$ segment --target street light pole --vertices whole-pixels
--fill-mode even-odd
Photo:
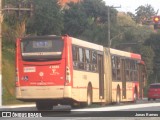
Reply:
[[[121,6],[116,7],[114,6],[108,6],[108,46],[110,49],[111,45],[111,40],[110,35],[111,37],[110,32],[110,27],[111,29],[110,25],[111,27],[110,20],[110,8],[121,8]]]
[[[108,45],[109,49],[111,45],[110,36],[110,6],[108,6]]]

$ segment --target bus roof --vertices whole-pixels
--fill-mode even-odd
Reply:
[[[96,44],[89,42],[85,41],[75,38],[71,37],[72,39],[72,44],[79,46],[85,47],[88,48],[97,50],[102,51],[103,51],[103,46],[101,45]]]
[[[72,39],[72,44],[80,46],[89,48],[101,51],[103,51],[103,46],[101,45],[96,44],[89,42],[85,41],[75,38],[71,37]],[[118,50],[111,48],[110,49],[110,53],[116,55],[122,56],[134,59],[141,60],[141,55],[139,54],[129,52]]]
[[[110,48],[110,53],[116,55],[127,57],[129,58],[141,60],[141,55],[139,54],[137,54],[129,52],[118,50]]]
[[[71,38],[72,44],[79,46],[85,47],[88,48],[100,51],[103,51],[103,47],[104,46],[93,43],[82,40],[72,37],[69,37],[67,34],[67,37]],[[139,54],[137,54],[129,52],[119,50],[111,48],[110,49],[110,53],[116,55],[127,57],[129,58],[141,60],[141,55]],[[23,40],[28,39],[32,39],[47,38],[54,38],[52,37],[57,38],[61,38],[60,36],[52,35],[46,35],[44,36],[27,36],[22,38]]]

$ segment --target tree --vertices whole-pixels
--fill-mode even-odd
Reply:
[[[76,4],[72,3],[69,3],[68,6],[69,8],[68,9],[64,9],[64,29],[63,33],[66,34],[77,37],[79,37],[88,25],[88,22],[87,15],[82,6],[80,3]]]
[[[2,34],[4,40],[2,41],[5,42],[5,41],[14,42],[18,36],[19,37],[20,37],[24,35],[25,33],[25,23],[28,17],[28,12],[24,12],[19,16],[17,11],[13,10],[9,10],[8,12],[8,10],[3,12],[4,18],[2,30],[3,31]],[[3,7],[9,6],[7,7],[11,8],[15,8],[18,7],[19,3],[20,5],[21,3],[22,7],[29,7],[29,1],[25,0],[18,0],[20,1],[14,0],[3,0]]]
[[[68,4],[68,9],[64,9],[64,29],[63,33],[66,34],[66,33],[72,36],[85,39],[88,41],[100,44],[106,45],[107,37],[107,27],[108,20],[107,22],[108,13],[107,15],[108,8],[102,0],[84,0],[77,4],[72,3]],[[116,24],[117,16],[117,12],[115,9],[111,9],[110,12],[110,14],[111,24]],[[111,26],[111,31],[112,29],[112,25]]]
[[[136,10],[136,11],[135,15],[136,14],[135,18],[137,23],[143,24],[143,22],[144,24],[146,20],[150,20],[152,16],[156,15],[157,14],[154,9],[151,5],[147,4],[148,5],[142,6],[143,5],[139,6]]]
[[[35,9],[33,17],[31,18],[27,24],[27,33],[30,34],[38,34],[38,35],[53,34],[60,35],[63,28],[63,18],[61,8],[57,3],[57,0],[45,0],[45,3],[44,0],[35,0],[33,1],[32,1],[34,5]]]
[[[155,55],[153,61],[153,72],[154,70],[153,77],[153,81],[151,82],[156,82],[154,81],[158,82],[159,81],[160,83],[160,54],[159,56],[160,50],[160,46],[159,48],[160,40],[160,34],[158,33],[156,34],[151,34],[151,36],[146,40],[145,45],[146,45],[153,49]]]
[[[150,76],[153,74],[153,70],[154,70],[153,66],[154,62],[153,62],[155,54],[154,53],[153,49],[151,47],[143,45],[140,45],[139,50],[141,51],[139,52],[142,56],[142,58],[145,62],[146,67],[147,71],[147,75]]]
[[[141,43],[144,43],[145,39],[148,38],[152,31],[151,31],[149,27],[145,26],[140,26],[136,24],[134,20],[130,17],[130,15],[123,13],[118,13],[117,22],[117,26],[113,27],[115,28],[115,32],[114,33],[118,32],[117,33],[117,35],[113,34],[115,35],[113,40],[112,41],[112,47],[115,47],[121,49],[125,49],[129,47],[130,47],[130,50],[134,51],[134,45]]]
[[[107,21],[108,13],[107,14],[108,8],[105,4],[103,0],[84,0],[82,3],[82,5],[88,17],[89,16],[94,21],[94,25],[95,23],[97,24],[101,24],[106,22]],[[116,14],[112,11],[114,10],[111,10],[112,18],[110,18],[115,21],[117,19],[112,19],[114,14],[114,17],[116,17]]]

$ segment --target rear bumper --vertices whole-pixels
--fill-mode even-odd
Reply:
[[[56,99],[71,98],[71,87],[69,86],[23,86],[19,87],[16,87],[16,97],[17,99],[25,101],[26,100],[32,100],[47,99]]]

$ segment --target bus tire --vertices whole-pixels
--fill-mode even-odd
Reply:
[[[53,104],[51,102],[45,101],[36,101],[36,106],[37,110],[41,111],[42,110],[52,110],[53,108]]]
[[[92,103],[92,88],[91,84],[89,84],[87,90],[87,97],[86,102],[80,102],[79,104],[81,108],[83,108],[91,105]]]
[[[120,89],[119,87],[118,87],[116,95],[116,104],[120,104],[121,100]]]
[[[136,103],[138,98],[137,96],[137,92],[136,91],[138,90],[135,90],[133,97],[134,97],[134,101],[132,102]]]
[[[90,106],[92,103],[92,87],[93,86],[89,85],[87,91],[87,106]]]

